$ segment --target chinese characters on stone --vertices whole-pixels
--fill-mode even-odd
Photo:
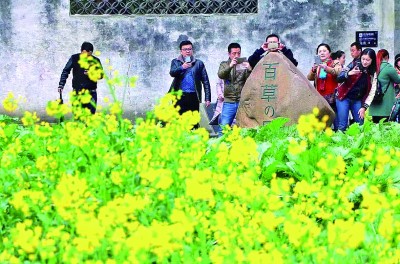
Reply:
[[[277,71],[277,67],[280,63],[264,63],[263,66],[264,66],[265,74],[264,76],[265,84],[260,87],[262,87],[262,91],[261,98],[262,99],[266,101],[266,106],[264,110],[264,113],[267,119],[263,123],[263,125],[270,122],[274,117],[275,115],[275,111],[277,95],[277,90],[278,86],[276,82]]]

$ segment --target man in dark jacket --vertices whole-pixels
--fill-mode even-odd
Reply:
[[[89,109],[92,114],[94,114],[96,110],[97,96],[97,81],[103,77],[103,73],[102,66],[100,60],[96,57],[92,55],[94,48],[92,44],[88,42],[84,42],[81,46],[81,53],[78,53],[71,56],[64,68],[61,75],[58,88],[59,93],[61,94],[71,70],[73,71],[72,87],[76,95],[83,92],[83,90],[87,90],[91,96],[91,101],[87,103],[83,103],[82,107]]]
[[[170,74],[174,79],[168,92],[182,90],[182,97],[178,100],[177,104],[180,108],[179,113],[182,114],[187,111],[199,111],[199,105],[202,100],[202,87],[203,85],[205,96],[205,104],[207,108],[210,104],[211,98],[211,93],[209,80],[206,69],[203,62],[200,60],[193,57],[193,44],[187,40],[180,43],[180,54],[177,58],[172,60],[171,63]]]
[[[254,51],[253,55],[251,55],[248,59],[248,61],[253,69],[261,59],[263,54],[267,51],[271,52],[275,52],[279,51],[282,52],[295,66],[299,65],[296,59],[294,59],[292,51],[280,42],[279,36],[275,34],[270,34],[270,35],[266,37],[266,42],[264,42],[260,48]]]

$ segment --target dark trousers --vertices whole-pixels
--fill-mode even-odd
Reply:
[[[177,101],[176,105],[179,106],[180,106],[179,114],[183,115],[182,114],[188,111],[195,111],[199,112],[199,105],[200,103],[197,96],[196,92],[192,93],[182,93],[182,97]],[[198,128],[200,124],[196,124],[194,127],[194,128]]]
[[[86,104],[82,104],[82,107],[90,110],[91,114],[94,114],[96,112],[97,100],[97,91],[95,90],[89,90],[89,92],[91,96],[92,97],[90,102]],[[76,89],[74,89],[75,93],[77,94],[80,92]]]

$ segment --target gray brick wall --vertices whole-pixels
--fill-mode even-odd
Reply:
[[[259,0],[259,13],[242,15],[199,15],[129,16],[69,16],[69,0],[51,0],[21,1],[0,0],[0,58],[2,65],[0,69],[0,101],[11,91],[27,99],[21,105],[20,115],[25,110],[35,111],[44,116],[44,111],[47,101],[57,98],[57,87],[60,74],[70,55],[79,51],[82,41],[91,41],[102,53],[100,57],[103,62],[108,58],[113,67],[123,74],[138,75],[139,79],[136,88],[125,91],[126,97],[124,105],[127,111],[127,117],[132,118],[136,115],[142,115],[154,106],[157,100],[166,93],[172,80],[169,74],[170,61],[179,54],[178,45],[181,40],[188,39],[194,43],[195,55],[205,63],[212,85],[212,99],[216,100],[215,85],[219,63],[227,58],[227,45],[231,42],[239,42],[242,46],[242,56],[248,56],[261,45],[267,35],[273,32],[280,34],[282,41],[291,48],[299,64],[299,69],[306,75],[313,62],[313,55],[318,44],[322,42],[330,44],[333,50],[343,49],[350,59],[349,44],[354,41],[356,30],[376,30],[381,28],[380,12],[374,12],[377,5],[384,9],[388,3],[395,3],[396,11],[399,11],[400,0],[352,0],[348,1],[288,0],[275,1]],[[379,45],[393,47],[393,39],[399,44],[400,16],[396,16],[396,32],[380,32],[380,36],[385,35]],[[110,95],[103,80],[99,86],[99,103],[106,96]],[[117,97],[122,98],[125,89],[121,88],[117,89]],[[70,90],[71,76],[65,90]],[[1,106],[0,112],[4,112]]]

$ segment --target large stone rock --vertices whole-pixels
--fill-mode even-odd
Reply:
[[[330,116],[329,125],[332,122],[335,116],[334,112],[326,101],[315,89],[310,82],[282,53],[276,52],[270,52],[265,55],[255,67],[246,82],[242,90],[240,103],[237,114],[237,122],[240,127],[254,127],[263,125],[278,117],[286,117],[290,118],[289,124],[293,124],[297,122],[299,117],[304,114],[310,114],[315,107],[320,109],[321,116],[326,115]]]

